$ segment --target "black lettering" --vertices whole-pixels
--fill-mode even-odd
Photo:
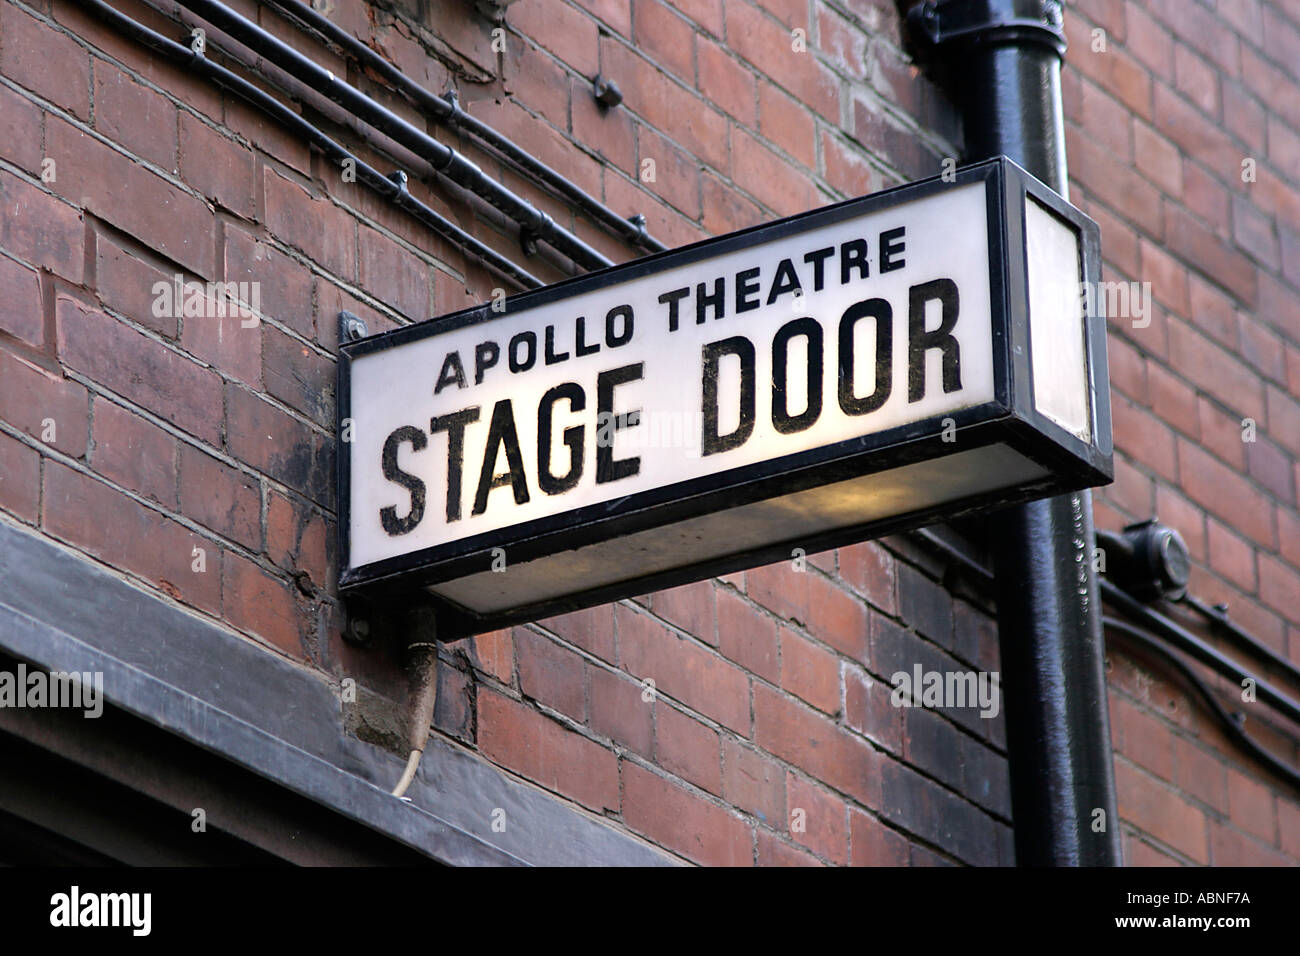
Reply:
[[[905,267],[905,262],[902,256],[905,252],[905,227],[899,227],[881,233],[879,238],[880,272],[884,273]],[[895,260],[894,255],[900,257]]]
[[[576,319],[575,326],[575,356],[580,358],[598,352],[600,348],[599,342],[589,345],[585,343],[585,316],[580,316]]]
[[[705,295],[705,283],[698,283],[696,289],[696,324],[704,324],[706,309],[713,309],[715,319],[725,318],[725,282],[721,276],[715,281],[713,293]]]
[[[452,351],[447,354],[434,389],[434,396],[438,395],[443,388],[453,384],[460,388],[466,388],[467,384],[463,368],[458,351]]]
[[[823,334],[820,324],[809,316],[788,322],[779,329],[773,339],[773,363],[772,422],[777,431],[782,434],[790,434],[805,430],[813,425],[819,417],[822,409],[822,391],[824,375]],[[807,403],[805,411],[796,416],[789,415],[787,390],[788,348],[790,339],[801,334],[808,339]]]
[[[796,271],[791,260],[787,258],[782,260],[777,267],[776,274],[766,302],[769,305],[773,304],[780,295],[792,292],[801,292],[802,288]]]
[[[556,477],[551,469],[552,428],[554,404],[561,399],[568,399],[571,412],[579,412],[585,409],[585,393],[577,383],[567,382],[552,388],[544,394],[539,405],[538,420],[538,480],[540,488],[548,495],[560,494],[574,487],[580,479],[583,471],[584,447],[584,426],[576,425],[565,429],[561,440],[570,450],[570,466],[564,477]]]
[[[511,485],[516,505],[529,502],[529,497],[520,448],[512,410],[512,400],[506,399],[497,402],[493,410],[479,482],[471,515],[481,514],[486,510],[488,494],[496,488]],[[494,475],[498,449],[504,447],[509,471]]]
[[[943,389],[945,393],[961,390],[959,355],[959,344],[951,333],[958,319],[959,305],[958,288],[951,279],[942,278],[914,286],[909,291],[909,404],[919,401],[924,397],[926,388],[926,351],[938,348],[942,353],[942,373]],[[941,303],[941,321],[937,330],[926,332],[925,327],[927,302],[936,300]]]
[[[530,329],[517,334],[511,338],[508,347],[508,353],[509,367],[512,373],[526,371],[532,367],[535,363],[537,348],[536,334]],[[526,345],[526,358],[519,359],[519,345]]]
[[[758,308],[761,303],[759,295],[760,287],[758,279],[760,272],[759,268],[752,268],[737,273],[735,279],[736,284],[735,295],[735,310],[738,314]]]
[[[662,294],[658,298],[659,303],[668,305],[668,326],[670,332],[674,332],[678,329],[679,317],[679,302],[690,294],[689,286]]]
[[[600,373],[597,378],[597,421],[601,434],[596,446],[596,483],[604,483],[639,474],[640,456],[619,460],[613,459],[613,439],[615,431],[639,424],[640,410],[616,415],[613,410],[614,391],[617,386],[640,380],[643,376],[644,363],[636,363]]]
[[[847,284],[850,280],[850,270],[856,267],[859,273],[859,277],[864,279],[869,277],[868,252],[867,242],[862,239],[856,239],[842,244],[840,250],[840,266],[841,284]]]
[[[805,262],[811,263],[813,267],[813,291],[821,291],[824,283],[824,261],[834,254],[834,247],[827,247],[806,254],[803,258]]]
[[[544,365],[550,365],[555,364],[566,360],[570,357],[568,352],[561,353],[557,355],[554,350],[554,326],[548,325],[545,330],[544,337]]]
[[[496,365],[499,359],[499,347],[494,341],[486,341],[475,347],[475,384],[481,384],[486,370]]]
[[[738,448],[748,440],[755,426],[756,391],[755,350],[753,344],[744,336],[735,336],[704,345],[702,351],[703,366],[702,383],[702,455],[706,456]],[[718,379],[721,358],[725,355],[735,355],[740,359],[741,377],[739,401],[739,422],[736,430],[727,435],[718,435],[719,415]]]
[[[892,307],[883,298],[872,298],[854,304],[844,312],[839,325],[839,404],[845,414],[856,416],[878,410],[888,399],[892,390]],[[863,399],[853,395],[855,372],[854,331],[857,321],[868,317],[874,319],[876,351],[874,391]]]
[[[426,486],[421,479],[401,469],[397,461],[398,448],[405,443],[409,443],[415,452],[423,450],[427,444],[426,433],[412,426],[400,426],[388,436],[383,447],[381,460],[384,477],[408,490],[410,498],[410,507],[406,516],[398,518],[395,506],[384,506],[380,512],[381,524],[387,535],[396,536],[408,533],[418,525],[424,516],[426,500]]]
[[[631,305],[621,305],[610,309],[606,316],[605,323],[605,343],[610,348],[615,348],[627,343],[632,337],[634,325],[633,311]],[[616,335],[614,331],[616,317],[621,319],[622,331]]]
[[[447,476],[446,519],[448,523],[460,520],[461,514],[462,480],[464,459],[464,436],[466,425],[479,420],[480,409],[477,405],[451,414],[432,418],[430,424],[430,434],[436,434],[441,431],[448,432],[448,463]]]

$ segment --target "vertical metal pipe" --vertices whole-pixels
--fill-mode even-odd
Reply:
[[[1017,864],[1120,866],[1121,856],[1104,666],[1104,646],[1098,584],[1091,565],[1095,539],[1090,492],[1086,491],[1010,508],[987,519],[995,561],[1000,649]],[[967,163],[1004,154],[1068,198],[1060,72],[1064,44],[1059,0],[942,0],[922,3],[908,12],[914,35],[923,49],[943,52],[935,61],[963,116]]]

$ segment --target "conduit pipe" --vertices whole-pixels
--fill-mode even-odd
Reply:
[[[263,0],[264,4],[278,11],[286,17],[315,32],[349,56],[363,68],[376,74],[429,116],[453,130],[462,131],[497,154],[615,235],[649,252],[663,252],[668,247],[649,235],[642,214],[625,219],[567,178],[525,151],[506,137],[464,110],[453,92],[438,96],[413,81],[377,52],[321,14],[298,0]]]
[[[523,238],[547,243],[583,269],[594,270],[614,265],[612,261],[557,223],[548,215],[488,176],[476,165],[457,151],[436,140],[247,19],[215,0],[178,0],[179,4],[204,19],[322,95],[328,98],[430,163],[439,174],[479,196],[519,224]]]
[[[161,35],[99,0],[80,0],[83,6],[120,32],[181,66],[188,68],[233,93],[274,118],[303,139],[319,148],[333,161],[354,160],[358,180],[381,194],[430,228],[468,251],[495,272],[522,289],[535,288],[543,284],[539,279],[472,236],[412,195],[406,188],[405,174],[385,175],[353,155],[330,137],[276,99],[242,78],[190,48]]]

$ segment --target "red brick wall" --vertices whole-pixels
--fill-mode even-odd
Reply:
[[[375,331],[487,299],[496,283],[479,265],[358,185],[265,117],[89,19],[74,2],[2,2],[0,13],[0,285],[10,306],[0,313],[0,510],[277,652],[400,701],[402,686],[390,658],[343,645],[334,588],[333,389],[336,312],[351,309]],[[1013,861],[1003,720],[889,706],[889,675],[912,668],[997,671],[996,632],[989,603],[903,539],[889,539],[624,602],[452,644],[444,655],[436,728],[498,765],[695,863],[999,864]],[[1149,329],[1112,326],[1118,482],[1097,499],[1101,527],[1158,511],[1185,534],[1198,564],[1193,586],[1206,599],[1225,599],[1259,637],[1295,661],[1296,565],[1293,459],[1299,446],[1300,324],[1285,295],[1298,267],[1285,225],[1296,227],[1293,91],[1282,12],[1253,27],[1248,5],[1220,2],[1221,14],[1184,0],[1217,27],[1120,2],[1084,4],[1066,19],[1073,46],[1064,81],[1075,201],[1100,220],[1109,271],[1154,284],[1159,307]],[[333,17],[436,92],[454,84],[467,108],[625,215],[644,212],[655,236],[675,245],[934,173],[961,148],[956,114],[904,55],[898,15],[890,0],[633,0],[520,0],[508,9],[502,53],[468,0],[333,4]],[[1116,648],[1110,660],[1121,813],[1129,861],[1242,862],[1300,857],[1300,803],[1228,744],[1184,690]],[[192,279],[262,282],[262,322],[153,317],[149,288],[179,271]],[[636,254],[469,143],[458,144],[474,161],[618,261]],[[410,106],[249,0],[233,5],[407,117]],[[412,178],[412,191],[511,257],[518,244],[456,196]],[[311,116],[381,169],[396,163],[329,120],[338,113],[310,98]],[[617,81],[624,106],[601,113],[590,93],[597,72]],[[172,37],[185,32],[140,3],[119,7]],[[1243,156],[1258,157],[1259,180],[1248,188],[1232,180]],[[1245,415],[1259,422],[1259,443],[1232,442]],[[1108,53],[1089,53],[1093,21],[1108,31]],[[564,273],[536,258],[527,267],[548,280]],[[43,159],[55,160],[55,180],[42,182]],[[1271,737],[1295,759],[1295,739]]]
[[[1097,498],[1097,526],[1112,529],[1155,513],[1181,532],[1193,555],[1192,592],[1209,603],[1227,602],[1232,617],[1279,655],[1300,664],[1300,539],[1295,486],[1300,475],[1300,140],[1300,5],[1289,2],[1156,0],[1077,0],[1065,18],[1071,46],[1063,79],[1072,198],[1100,223],[1107,278],[1152,283],[1151,325],[1137,329],[1129,318],[1111,320],[1110,351],[1117,482]],[[1295,792],[1261,769],[1227,741],[1202,704],[1167,679],[1167,670],[1126,656],[1117,637],[1110,656],[1111,708],[1119,802],[1129,863],[1259,865],[1300,860],[1300,803]],[[1296,731],[1222,683],[1224,703],[1246,716],[1246,728],[1290,765],[1297,766]],[[1255,181],[1243,181],[1243,160],[1254,160]],[[1255,441],[1243,440],[1245,418],[1255,422]],[[1095,31],[1104,31],[1106,50],[1094,52]]]

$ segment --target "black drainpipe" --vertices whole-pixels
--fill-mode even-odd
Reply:
[[[1000,649],[1017,864],[1021,865],[1117,866],[1122,864],[1106,691],[1100,600],[1091,558],[1095,544],[1091,495],[1086,491],[1014,507],[989,518],[986,526],[995,561]],[[1068,199],[1060,71],[1065,46],[1060,0],[927,0],[908,9],[910,31],[932,76],[949,90],[962,114],[968,163],[1004,154]]]

